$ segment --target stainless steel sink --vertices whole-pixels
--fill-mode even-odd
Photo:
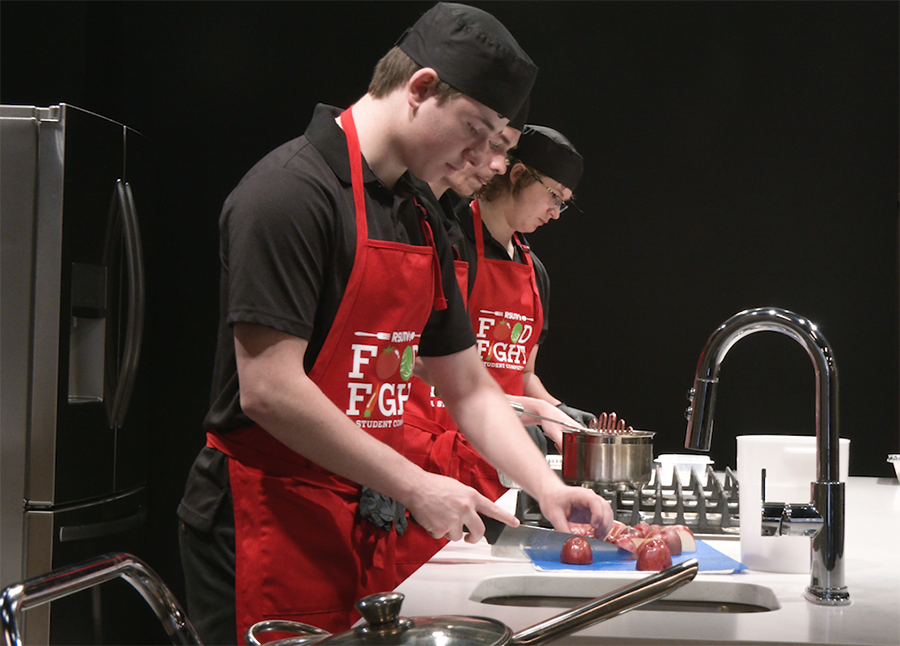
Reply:
[[[569,608],[594,598],[606,595],[625,585],[633,582],[635,578],[615,577],[579,577],[542,573],[492,576],[481,580],[470,596],[470,600],[491,605],[508,605],[512,606]],[[714,613],[742,613],[765,612],[779,609],[780,605],[773,591],[767,587],[756,584],[739,582],[729,578],[721,580],[696,579],[662,599],[641,606],[638,610],[645,610]]]

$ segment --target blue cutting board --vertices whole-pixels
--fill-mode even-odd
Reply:
[[[672,558],[673,565],[692,558],[697,558],[700,572],[736,573],[747,568],[746,566],[717,550],[701,540],[696,540],[697,552],[687,553]],[[536,569],[549,571],[568,570],[625,571],[636,571],[636,560],[600,561],[584,565],[574,565],[562,563],[558,559],[554,561],[534,559],[528,548],[524,548],[524,552],[532,559]]]

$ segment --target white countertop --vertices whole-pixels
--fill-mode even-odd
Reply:
[[[809,582],[809,574],[777,574],[746,570],[738,574],[701,574],[681,590],[713,581],[752,583],[772,589],[780,607],[766,612],[734,613],[634,610],[558,640],[554,644],[687,644],[710,643],[784,644],[855,644],[900,645],[900,484],[896,479],[851,477],[846,486],[847,532],[845,540],[845,577],[852,603],[842,607],[820,607],[805,600],[802,595]],[[504,622],[516,632],[565,611],[561,608],[521,607],[486,604],[469,599],[473,591],[484,578],[503,574],[536,577],[571,577],[573,590],[588,577],[621,578],[623,584],[647,575],[640,572],[538,572],[530,562],[495,558],[484,540],[480,544],[451,543],[396,589],[406,594],[401,615],[414,616],[457,614],[487,616]],[[706,542],[739,561],[741,544],[736,540],[710,540]],[[514,506],[513,491],[500,500]]]

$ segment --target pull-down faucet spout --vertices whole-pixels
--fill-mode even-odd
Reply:
[[[708,339],[700,355],[693,387],[690,392],[691,406],[687,411],[688,423],[684,447],[695,450],[709,451],[711,445],[716,392],[721,364],[731,347],[742,338],[758,331],[773,331],[787,335],[804,347],[812,360],[815,372],[817,471],[816,481],[811,484],[811,506],[822,518],[822,529],[812,538],[811,567],[811,582],[805,593],[807,600],[824,605],[845,605],[850,603],[849,593],[844,582],[843,558],[845,526],[844,485],[839,480],[838,373],[831,346],[814,324],[793,312],[776,308],[759,308],[740,312],[723,323]]]

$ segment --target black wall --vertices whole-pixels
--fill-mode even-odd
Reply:
[[[717,2],[476,2],[502,19],[541,68],[529,120],[564,131],[586,158],[586,172],[576,196],[580,208],[530,237],[553,277],[551,338],[541,350],[538,371],[552,392],[576,407],[616,411],[637,427],[657,431],[656,453],[683,451],[685,397],[704,340],[725,319],[743,309],[766,305],[790,309],[816,322],[833,347],[840,372],[841,433],[851,439],[851,475],[889,476],[886,454],[900,450],[898,427],[898,93],[898,4],[894,2],[733,3]],[[1,102],[45,106],[65,101],[121,121],[143,132],[152,150],[153,186],[134,187],[144,225],[150,277],[150,316],[144,354],[154,377],[154,445],[151,453],[153,533],[159,553],[152,565],[180,593],[174,513],[188,468],[203,440],[200,425],[206,409],[217,315],[217,217],[222,202],[243,173],[268,150],[303,131],[316,101],[346,106],[364,93],[373,65],[430,2],[226,2],[4,2],[0,6],[2,33]],[[723,367],[712,455],[719,467],[736,465],[734,436],[748,432],[814,434],[814,382],[811,361],[787,336],[755,334],[734,347]]]

